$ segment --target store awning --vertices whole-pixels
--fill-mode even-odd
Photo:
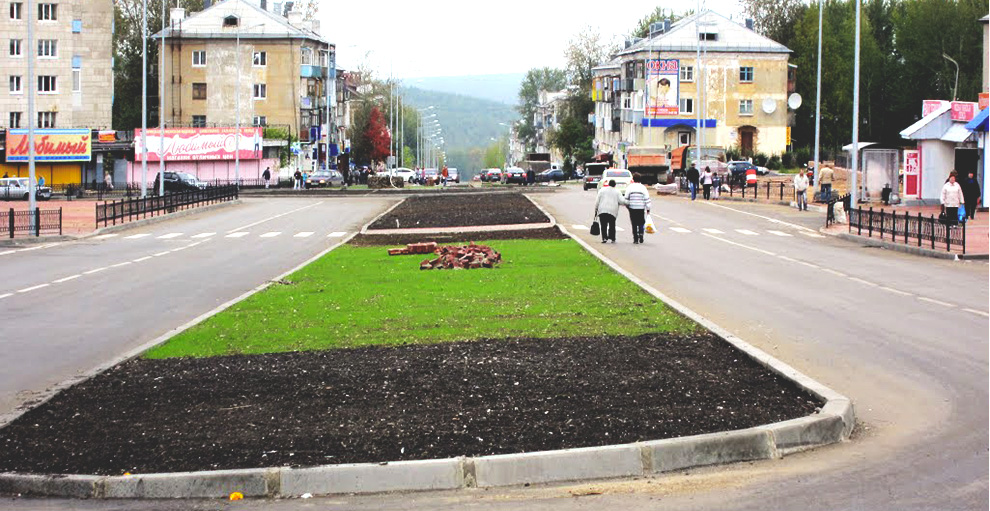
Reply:
[[[861,150],[866,147],[877,144],[874,142],[859,142],[857,150]],[[851,152],[853,146],[852,142],[842,147],[843,151]]]
[[[966,128],[964,124],[956,122],[958,123],[953,123],[940,139],[943,141],[958,143],[962,143],[971,137],[972,131]]]
[[[964,126],[968,130],[973,131],[988,132],[988,114],[990,114],[990,108],[984,108],[969,122]]]

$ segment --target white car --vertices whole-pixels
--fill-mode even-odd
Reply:
[[[21,177],[5,178],[0,179],[0,199],[7,200],[18,200],[20,199],[27,200],[29,196],[29,178]],[[49,200],[52,196],[52,189],[47,186],[39,186],[35,188],[36,199],[41,200]]]
[[[401,177],[407,184],[415,177],[416,173],[412,169],[404,168],[395,168],[390,171],[390,177]]]
[[[610,181],[614,180],[616,188],[624,195],[626,187],[632,182],[633,178],[632,174],[629,170],[621,169],[606,169],[603,174],[597,188],[600,189]]]

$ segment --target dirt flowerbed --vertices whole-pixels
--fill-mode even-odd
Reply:
[[[482,240],[544,239],[546,240],[569,239],[566,235],[561,232],[557,226],[547,228],[459,233],[425,234],[400,234],[390,235],[369,233],[356,235],[349,243],[356,246],[401,246],[412,243],[429,242],[435,242],[439,244],[464,243]]]
[[[761,367],[711,334],[536,340],[489,340],[457,343],[199,359],[133,360],[64,392],[0,431],[0,470],[33,473],[122,474],[374,462],[512,453],[631,442],[745,428],[812,414],[820,403]]]
[[[531,201],[522,195],[511,193],[471,194],[427,196],[416,196],[408,198],[404,202],[369,226],[369,230],[382,229],[452,227],[540,223],[551,221]]]

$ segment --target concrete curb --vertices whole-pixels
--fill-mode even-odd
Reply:
[[[963,256],[952,252],[944,252],[923,247],[911,246],[873,238],[856,235],[844,232],[837,233],[829,232],[822,227],[819,232],[825,235],[856,243],[862,244],[872,247],[878,247],[899,252],[926,257],[947,260],[988,258],[986,254],[967,255]]]
[[[99,228],[92,232],[78,237],[75,239],[84,239],[104,234],[112,233],[163,222],[196,214],[202,213],[234,206],[242,203],[241,199],[233,200],[200,207],[187,209],[164,215],[147,218],[126,223]]]
[[[693,467],[774,458],[847,439],[856,421],[851,401],[747,343],[643,282],[560,226],[560,229],[601,261],[671,307],[715,333],[765,367],[827,402],[819,414],[749,429],[635,443],[515,454],[414,461],[334,465],[304,468],[276,468],[118,476],[71,476],[0,474],[0,493],[83,498],[223,498],[236,491],[250,497],[297,497],[305,493],[318,494],[365,493],[462,489],[649,475]],[[87,374],[87,378],[128,359],[271,285],[270,281],[123,356],[117,360]],[[352,235],[274,280],[278,280],[315,260],[349,240]],[[555,217],[533,201],[552,221]],[[51,391],[46,400],[68,384]],[[0,426],[13,419],[4,418]]]

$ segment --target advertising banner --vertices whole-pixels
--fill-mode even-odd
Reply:
[[[951,119],[954,121],[963,121],[968,122],[974,118],[977,111],[977,103],[971,102],[963,102],[955,101],[951,103]]]
[[[948,104],[948,101],[940,100],[923,100],[922,118],[933,112],[937,110],[944,105]]]
[[[917,197],[920,191],[920,175],[921,171],[920,158],[920,151],[916,150],[905,150],[904,153],[904,195],[908,197]]]
[[[665,116],[675,116],[679,114],[679,59],[652,59],[647,61],[646,99],[644,116],[648,118],[655,118]]]
[[[241,129],[240,143],[237,143],[236,128],[166,128],[163,145],[159,129],[147,129],[148,162],[160,162],[161,148],[164,144],[164,161],[203,161],[234,160],[237,149],[240,159],[249,160],[262,158],[262,127],[246,127]],[[135,129],[135,161],[142,161],[142,129]]]
[[[117,141],[116,136],[116,131],[108,130],[102,130],[98,132],[98,141],[101,143],[112,143]]]
[[[91,158],[91,129],[38,129],[34,131],[35,151],[35,161],[56,162],[89,162]],[[7,150],[6,162],[27,162],[29,149],[27,129],[8,129],[6,144]]]
[[[982,110],[990,106],[990,93],[982,92],[978,94],[978,109]]]

